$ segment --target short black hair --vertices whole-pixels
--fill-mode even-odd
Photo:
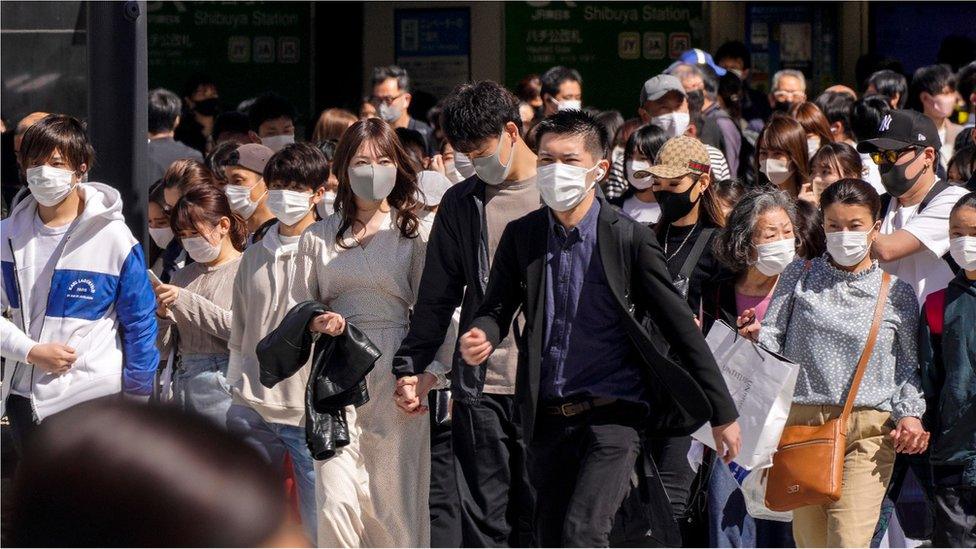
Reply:
[[[150,91],[148,98],[148,133],[159,133],[175,130],[176,122],[182,111],[182,102],[176,94],[169,90],[162,88],[157,88]]]
[[[742,41],[727,41],[718,48],[714,56],[714,61],[717,65],[724,59],[741,59],[743,62],[743,68],[747,69],[751,68],[751,56],[748,47]]]
[[[610,146],[610,140],[601,124],[592,116],[580,110],[565,110],[555,113],[538,124],[536,132],[536,144],[541,144],[544,136],[548,134],[559,135],[576,135],[581,137],[587,150],[596,159],[605,159]]]
[[[250,129],[257,132],[261,124],[268,120],[284,117],[290,118],[293,122],[296,118],[296,112],[294,107],[290,101],[284,97],[275,93],[267,93],[258,97],[250,107],[248,111],[248,117]]]
[[[878,93],[892,99],[897,95],[899,98],[897,105],[899,109],[903,108],[908,98],[907,92],[908,88],[907,81],[904,75],[889,69],[874,72],[868,79],[865,88],[870,85],[874,87]]]
[[[471,84],[461,84],[444,101],[442,116],[444,134],[455,149],[465,153],[477,149],[484,140],[499,136],[509,121],[521,129],[521,119],[518,100],[511,92],[496,82],[486,80]]]
[[[189,97],[193,95],[200,86],[212,86],[216,88],[217,86],[216,80],[208,74],[199,72],[190,75],[184,83],[182,91],[183,97]]]
[[[247,134],[250,128],[248,116],[236,110],[221,113],[216,116],[213,127],[212,135],[215,140],[219,139],[220,135],[225,132]]]
[[[973,61],[959,69],[956,77],[957,81],[957,90],[962,97],[967,107],[971,109],[972,105],[970,101],[970,97],[976,88],[976,61]]]
[[[211,171],[215,179],[221,184],[228,183],[224,172],[224,168],[232,165],[231,159],[240,145],[233,141],[225,141],[216,145],[205,158],[205,164]]]
[[[836,182],[825,189],[820,197],[821,212],[825,212],[828,207],[834,204],[857,205],[866,207],[872,212],[872,221],[877,221],[880,217],[881,200],[876,190],[868,183],[860,179],[846,178]]]
[[[58,149],[70,166],[76,170],[84,163],[90,171],[94,162],[95,152],[88,138],[84,125],[77,119],[67,115],[59,114],[49,114],[29,127],[24,133],[19,153],[20,164],[23,170],[28,169],[35,162],[46,162],[51,156]]]
[[[289,144],[276,153],[269,159],[262,175],[268,186],[273,188],[305,191],[310,190],[314,191],[325,184],[329,176],[329,168],[328,161],[323,153],[317,148],[307,143],[302,142]]]
[[[582,84],[583,81],[579,72],[574,69],[562,66],[556,66],[547,70],[541,77],[541,94],[544,95],[556,96],[559,92],[560,85],[567,81],[574,81]]]
[[[398,88],[402,92],[410,92],[411,90],[409,74],[406,70],[396,65],[390,65],[386,66],[374,67],[371,77],[372,88],[390,78],[396,79]]]
[[[851,136],[851,109],[855,100],[851,95],[841,92],[825,92],[816,98],[815,103],[824,114],[830,124],[840,122],[845,133]]]
[[[943,65],[931,65],[917,69],[914,74],[911,82],[909,86],[909,108],[913,109],[919,112],[924,111],[920,96],[922,92],[926,92],[932,95],[940,95],[945,87],[955,90],[956,84],[955,76],[947,66]]]
[[[421,171],[424,169],[423,164],[423,158],[427,155],[426,142],[422,134],[418,131],[407,128],[396,128],[395,132],[408,157],[415,163],[415,171]]]
[[[704,90],[697,89],[686,93],[686,97],[689,111],[689,123],[695,127],[700,136],[702,129],[702,125],[704,120],[702,112],[705,99],[705,94]]]
[[[879,95],[871,95],[862,98],[852,104],[850,112],[850,124],[854,139],[859,142],[877,137],[880,123],[883,116],[892,110],[885,96]]]

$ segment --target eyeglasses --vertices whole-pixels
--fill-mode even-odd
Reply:
[[[917,146],[910,146],[897,150],[880,150],[872,152],[869,155],[872,160],[876,165],[889,164],[894,164],[901,155],[906,152],[912,150],[916,150]]]
[[[394,101],[398,99],[403,96],[406,92],[394,96],[383,97],[375,96],[370,97],[370,103],[377,105],[384,103],[388,105],[392,105]]]

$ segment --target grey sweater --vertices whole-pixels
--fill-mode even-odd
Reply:
[[[856,274],[836,269],[825,257],[814,259],[808,272],[802,259],[795,261],[782,273],[762,324],[759,343],[801,365],[792,402],[809,405],[843,405],[868,335],[883,273],[876,261],[871,268]],[[891,412],[896,421],[904,417],[921,417],[925,410],[917,352],[918,307],[914,289],[893,276],[890,291],[884,310],[881,328],[855,401],[855,406]]]
[[[164,351],[176,342],[174,337],[178,333],[178,350],[181,355],[206,354],[227,354],[232,315],[231,308],[233,282],[241,262],[239,257],[215,267],[209,267],[205,264],[193,263],[174,272],[171,283],[182,288],[175,303],[171,306],[167,318],[157,319],[159,328],[157,339],[159,347]]]

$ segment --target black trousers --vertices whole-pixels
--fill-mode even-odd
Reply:
[[[22,457],[25,444],[37,427],[29,399],[18,395],[10,394],[7,399],[6,406],[6,414],[9,420],[11,437],[18,457]]]
[[[486,547],[531,546],[531,514],[533,506],[533,496],[527,473],[522,435],[516,412],[517,406],[513,395],[484,394],[478,402],[454,402],[452,418],[452,439],[461,507],[461,547]]]
[[[934,547],[976,547],[976,487],[963,485],[945,486],[937,484],[934,489],[934,520],[935,524],[932,541]]]
[[[541,547],[608,547],[615,517],[626,495],[630,493],[636,460],[641,448],[641,434],[633,421],[635,414],[622,405],[612,404],[571,417],[539,415],[534,438],[529,449],[530,478],[536,490],[536,537]]]
[[[431,427],[431,466],[429,499],[431,530],[431,547],[459,547],[461,543],[460,506],[452,444],[452,423],[438,424],[436,420],[437,414],[432,406],[430,413]],[[429,401],[436,401],[438,405],[442,403],[448,404],[448,398],[435,398],[435,393],[431,392]],[[449,394],[449,388],[444,390]]]

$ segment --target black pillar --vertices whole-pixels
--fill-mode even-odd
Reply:
[[[147,151],[147,106],[148,84],[146,1],[90,1],[86,4],[87,14],[89,113],[88,129],[96,154],[96,162],[89,179],[110,185],[119,190],[122,196],[125,219],[135,237],[147,245],[147,219],[146,215],[148,190]]]

